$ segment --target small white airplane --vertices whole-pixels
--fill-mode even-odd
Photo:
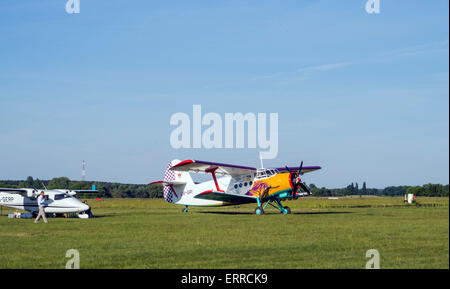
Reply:
[[[169,164],[165,172],[163,181],[153,182],[149,184],[163,187],[164,197],[167,202],[185,206],[182,211],[187,212],[189,206],[224,206],[251,203],[258,203],[254,213],[260,215],[265,214],[264,209],[269,205],[277,209],[283,214],[291,214],[290,208],[282,205],[281,201],[287,199],[296,199],[303,196],[308,196],[312,193],[301,180],[299,175],[321,169],[320,166],[303,167],[303,160],[299,167],[289,167],[261,169],[250,167],[194,160],[173,160]],[[211,174],[212,180],[200,183],[194,183],[189,172]],[[216,175],[224,176],[218,179]]]
[[[39,210],[37,202],[37,198],[41,192],[44,192],[45,203],[44,212],[50,214],[79,213],[79,217],[82,218],[92,217],[91,208],[86,204],[74,197],[78,193],[95,193],[99,191],[87,190],[66,190],[62,189],[48,190],[41,190],[26,188],[21,189],[7,188],[0,188],[0,205],[3,206],[12,208],[31,212],[33,214],[37,213]]]

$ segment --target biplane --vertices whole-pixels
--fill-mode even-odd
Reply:
[[[195,160],[172,160],[166,168],[164,180],[149,183],[153,186],[162,186],[164,199],[170,203],[184,206],[182,212],[188,212],[188,206],[226,206],[243,204],[256,203],[254,214],[259,215],[265,214],[265,209],[269,205],[277,209],[283,214],[291,214],[290,208],[282,205],[281,201],[311,195],[310,191],[299,176],[322,168],[318,166],[303,166],[303,160],[299,167],[263,168],[259,169],[251,167]],[[212,180],[198,183],[194,182],[190,173],[211,174]]]

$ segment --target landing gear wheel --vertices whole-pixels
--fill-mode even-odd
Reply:
[[[286,206],[285,208],[284,206],[284,211],[281,211],[281,214],[288,215],[286,214],[291,214],[291,209],[290,208]]]
[[[187,213],[188,212],[188,208],[186,207],[182,209],[183,214],[184,213]]]
[[[264,215],[265,213],[263,208],[261,207],[257,207],[254,212],[255,215]]]

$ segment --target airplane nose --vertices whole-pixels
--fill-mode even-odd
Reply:
[[[83,203],[80,207],[80,211],[86,211],[90,209],[90,207],[86,204]]]

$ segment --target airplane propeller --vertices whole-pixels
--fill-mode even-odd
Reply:
[[[296,171],[291,171],[287,165],[286,167],[287,171],[291,173],[291,181],[293,185],[294,189],[293,187],[292,198],[295,199],[296,199],[296,193],[299,186],[303,189],[302,190],[309,194],[311,194],[310,190],[309,190],[299,177],[301,174],[301,173],[303,166],[303,160],[302,160],[298,170]]]
[[[310,191],[304,183],[300,182],[299,184],[304,191],[307,192],[310,196],[311,192]]]

